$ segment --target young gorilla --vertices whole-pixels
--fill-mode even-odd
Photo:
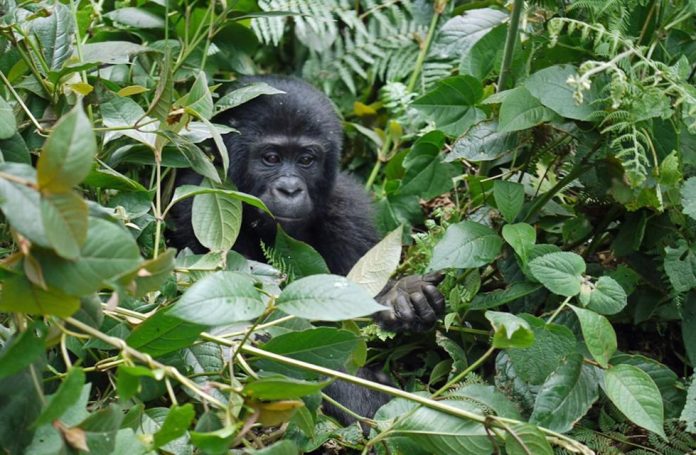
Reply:
[[[230,155],[229,177],[239,190],[260,197],[274,215],[275,219],[253,207],[244,205],[241,231],[233,249],[250,259],[264,261],[260,241],[272,245],[275,237],[275,227],[278,222],[288,234],[311,245],[322,255],[332,273],[344,275],[379,240],[372,218],[371,204],[366,193],[358,183],[338,168],[343,134],[340,121],[329,99],[320,92],[301,80],[287,77],[265,76],[243,79],[242,84],[264,82],[286,93],[263,95],[220,115],[215,121],[235,127],[240,133],[228,134],[224,139]],[[438,273],[422,276],[411,276],[388,284],[376,299],[387,308],[373,317],[380,325],[388,330],[417,332],[430,329],[444,309],[444,298],[435,287],[443,277]],[[360,414],[370,417],[385,400],[376,393],[335,382],[328,391],[334,398]],[[197,242],[191,224],[191,200],[172,209],[171,224],[175,228],[168,236],[172,245],[180,249],[188,246],[195,252],[204,252],[205,248]],[[201,177],[191,171],[180,172],[176,185],[200,183]],[[375,373],[363,370],[361,375],[370,376]]]

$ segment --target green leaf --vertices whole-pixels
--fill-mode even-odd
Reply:
[[[191,403],[180,406],[172,406],[169,411],[160,429],[153,436],[153,440],[155,447],[161,447],[169,442],[174,440],[184,435],[195,417],[195,411]]]
[[[554,324],[547,324],[544,320],[528,315],[519,316],[528,322],[534,334],[534,344],[527,348],[506,350],[516,373],[521,379],[532,384],[542,384],[550,373],[556,369],[563,358],[576,351],[576,337],[567,327]]]
[[[0,95],[0,139],[9,139],[13,137],[16,131],[16,122],[13,110],[11,106]]]
[[[494,308],[498,307],[525,297],[542,288],[540,284],[525,282],[516,282],[511,284],[508,288],[480,294],[477,294],[471,304],[471,309],[475,309],[480,310]]]
[[[193,202],[191,219],[194,233],[201,244],[212,251],[227,251],[233,246],[240,232],[242,217],[242,204],[238,199],[230,197],[223,193],[207,193],[195,195]],[[205,184],[212,185],[207,181]]]
[[[74,260],[69,260],[44,252],[37,251],[35,255],[42,265],[46,282],[51,287],[62,290],[68,294],[76,296],[83,296],[91,294],[106,286],[107,281],[135,268],[141,261],[138,246],[130,233],[117,224],[98,218],[90,218],[86,240],[81,249],[79,257]]]
[[[266,95],[284,94],[285,92],[277,89],[263,82],[256,82],[228,92],[215,103],[215,109],[217,114],[236,107],[245,103],[259,96]]]
[[[367,290],[344,277],[333,275],[320,274],[303,278],[292,283],[286,287],[276,301],[277,308],[288,314],[312,320],[337,321],[366,316],[379,311],[383,311],[384,307],[375,302]]]
[[[141,262],[137,267],[126,273],[119,276],[116,280],[117,283],[127,289],[134,297],[144,297],[147,293],[158,290],[171,276],[171,272],[174,270],[176,249],[170,248],[155,258]]]
[[[190,438],[193,445],[201,449],[206,453],[215,454],[227,454],[236,437],[238,430],[235,426],[227,426],[215,431],[207,432],[193,431],[189,433]],[[287,443],[291,441],[283,441]]]
[[[262,210],[270,215],[270,211],[260,199],[251,195],[237,191],[215,188],[209,188],[201,186],[191,185],[182,185],[177,187],[170,203],[171,206],[188,198],[203,194],[218,194],[227,196],[239,200]]]
[[[253,455],[296,455],[300,453],[300,451],[297,446],[295,442],[288,440],[283,440],[275,443],[260,450],[256,450],[250,453]]]
[[[46,328],[42,323],[37,321],[31,324],[25,331],[20,333],[5,343],[0,354],[0,379],[10,376],[21,371],[38,359],[46,350],[45,340],[47,333]]]
[[[680,292],[686,292],[696,287],[696,253],[692,247],[686,243],[683,239],[678,239],[677,248],[665,247],[664,269],[671,284],[675,291]]]
[[[604,390],[611,401],[626,417],[634,423],[667,439],[664,430],[663,403],[658,388],[648,374],[635,366],[623,364],[614,366],[605,372],[604,381]]]
[[[288,274],[290,280],[294,280],[308,276],[318,274],[325,274],[330,273],[325,261],[323,258],[313,247],[306,243],[290,237],[279,224],[276,229],[276,234],[274,248],[275,259],[279,259],[282,263],[282,271]]]
[[[34,188],[1,178],[0,179],[0,208],[12,227],[14,229],[28,239],[35,245],[50,248],[50,245],[43,224],[36,221],[41,219],[40,204],[40,194]],[[0,165],[0,170],[7,172],[18,177],[15,166],[27,166],[25,165],[17,165],[6,163]]]
[[[535,258],[529,262],[529,268],[534,277],[553,293],[567,297],[577,295],[580,291],[582,280],[582,274],[586,271],[586,266],[582,257],[572,252],[554,252]]]
[[[436,270],[447,268],[474,268],[491,263],[498,256],[504,240],[499,237],[495,231],[488,227],[472,221],[464,221],[459,223],[450,225],[447,229],[443,238],[435,245],[429,269]]]
[[[59,194],[50,194],[41,198],[41,214],[43,224],[48,240],[57,254],[67,259],[76,259],[80,254],[80,250],[86,239],[88,227],[88,208],[86,202],[79,196],[71,191]]]
[[[160,310],[149,317],[135,328],[126,339],[128,345],[144,353],[157,357],[170,353],[191,345],[206,327],[205,325],[190,323],[174,316],[170,316],[166,310]]]
[[[155,133],[158,127],[156,123],[152,123],[150,118],[145,115],[145,111],[135,101],[130,98],[126,97],[113,96],[112,98],[102,102],[100,106],[101,113],[104,126],[115,129],[114,131],[108,131],[104,136],[104,144],[122,136],[126,136],[150,147],[154,149],[157,136]]]
[[[444,79],[436,83],[435,87],[425,94],[412,102],[412,106],[421,111],[436,124],[437,128],[452,136],[458,136],[469,128],[485,118],[485,113],[474,106],[481,100],[483,93],[482,85],[477,79],[471,76],[464,76],[456,76]]]
[[[192,285],[171,309],[168,314],[188,322],[209,326],[215,326],[254,319],[263,313],[265,306],[251,276],[236,272],[221,271],[206,276]]]
[[[681,195],[682,213],[687,215],[693,219],[696,219],[696,177],[691,177],[683,183],[680,191]]]
[[[573,95],[575,91],[567,82],[569,78],[577,76],[578,70],[571,65],[555,65],[541,70],[531,75],[524,83],[524,87],[545,106],[564,117],[577,120],[588,120],[595,110],[590,103],[596,98],[593,91],[584,92],[584,100],[581,105],[576,102]]]
[[[610,322],[603,316],[592,311],[569,305],[579,319],[585,343],[593,357],[602,367],[607,368],[609,364],[609,360],[617,350],[617,343],[616,334]]]
[[[542,426],[551,430],[563,433],[570,431],[575,423],[585,415],[599,396],[599,380],[600,376],[594,373],[593,367],[583,365],[583,356],[578,353],[573,353],[562,359],[559,366],[548,377],[541,387],[535,401],[533,411],[529,421],[534,424]]]
[[[493,189],[494,197],[496,204],[504,219],[510,223],[514,222],[515,219],[522,208],[524,201],[524,187],[522,184],[501,180],[496,180]]]
[[[319,382],[313,382],[297,379],[293,379],[278,375],[278,376],[263,377],[252,382],[248,383],[244,386],[243,394],[250,398],[267,401],[281,400],[298,398],[316,393],[331,383],[331,381]]]
[[[399,264],[401,256],[403,226],[400,226],[388,234],[382,240],[359,259],[349,272],[347,276],[348,279],[365,287],[369,291],[372,296],[376,296],[386,285]]]
[[[452,179],[461,173],[460,169],[455,165],[442,162],[441,150],[445,147],[445,135],[440,131],[435,130],[428,133],[418,139],[404,158],[402,164],[406,171],[403,177],[399,194],[403,196],[413,195],[419,198],[428,200],[440,195],[452,189],[453,185]]]
[[[163,134],[169,139],[169,145],[176,148],[184,157],[188,162],[194,171],[218,184],[222,183],[217,171],[211,160],[208,157],[199,147],[181,135],[167,131]]]
[[[689,386],[685,405],[681,414],[679,420],[686,423],[686,431],[690,433],[696,433],[696,382],[692,374],[691,382]]]
[[[39,187],[43,190],[53,193],[61,193],[66,192],[76,185],[82,182],[90,172],[97,149],[96,139],[92,131],[92,125],[82,109],[82,105],[78,103],[73,109],[59,120],[45,144],[37,164],[37,175]]]
[[[326,327],[320,327],[294,332],[286,333],[275,337],[263,345],[264,350],[306,362],[332,369],[343,370],[357,346],[360,339],[350,331]],[[313,377],[313,374],[306,375],[303,371],[278,363],[266,360],[261,360],[257,363],[264,371],[273,371],[287,375],[296,376],[300,373],[302,377]]]
[[[494,8],[477,8],[466,11],[462,14],[457,15],[448,20],[438,32],[438,38],[433,45],[433,51],[437,56],[447,58],[464,56],[472,47],[495,27],[505,21],[508,17],[507,13]]]
[[[486,311],[485,316],[494,328],[494,334],[492,344],[493,347],[501,349],[512,348],[525,348],[531,346],[534,342],[534,335],[529,324],[523,319],[509,313],[490,311]]]
[[[627,304],[627,297],[626,292],[620,284],[612,278],[607,276],[603,276],[594,284],[589,296],[588,301],[583,303],[588,309],[604,315],[611,315],[619,313]]]
[[[45,16],[40,15],[27,22],[29,29],[39,42],[41,51],[44,59],[51,70],[57,70],[61,68],[63,64],[73,53],[72,44],[74,32],[74,21],[69,7],[60,3],[54,3],[49,6],[45,6],[50,12]]]
[[[446,155],[445,161],[453,161],[459,159],[463,159],[476,162],[488,161],[492,161],[515,149],[517,145],[517,135],[512,133],[504,133],[498,132],[499,127],[497,120],[486,120],[477,124],[456,140],[452,147],[452,151]]]
[[[212,95],[208,87],[205,73],[201,70],[198,74],[188,94],[176,102],[177,105],[183,107],[188,111],[191,111],[197,117],[201,117],[208,120],[213,116],[213,104]]]
[[[156,14],[145,9],[133,7],[122,7],[104,14],[104,16],[112,20],[136,29],[161,29],[165,27],[165,20]]]
[[[0,139],[0,151],[3,161],[27,164],[31,165],[32,161],[29,149],[22,135],[16,132],[10,138],[4,139]],[[2,109],[0,106],[0,116],[2,116]],[[4,120],[0,120],[1,123]]]
[[[510,426],[508,432],[505,437],[505,447],[507,455],[553,455],[554,452],[544,434],[535,426],[525,423],[517,423]]]
[[[0,299],[0,311],[7,312],[14,312],[41,315],[54,315],[62,317],[66,317],[70,316],[78,310],[80,305],[79,299],[75,297],[69,296],[58,290],[50,288],[47,290],[42,289],[29,281],[24,275],[12,277],[6,280],[3,285],[2,299]]]
[[[510,92],[504,99],[500,108],[499,121],[499,127],[498,131],[501,133],[517,131],[527,129],[551,120],[554,116],[553,112],[545,107],[525,88],[520,86],[508,91]]]
[[[85,375],[83,369],[74,367],[69,370],[67,375],[56,392],[49,400],[46,406],[34,424],[35,428],[58,419],[74,404],[79,400],[85,381]]]
[[[508,224],[503,226],[502,235],[505,240],[513,249],[523,262],[526,263],[528,256],[536,241],[536,232],[533,226],[525,223],[518,223],[516,224]]]
[[[396,436],[409,438],[428,451],[434,454],[450,455],[454,453],[464,455],[478,455],[492,453],[493,449],[492,441],[487,435],[485,427],[480,423],[446,414],[426,407],[419,407],[412,413],[406,413],[404,417],[396,422],[393,429]],[[484,413],[473,404],[462,400],[441,400],[440,403],[475,413],[482,414]]]

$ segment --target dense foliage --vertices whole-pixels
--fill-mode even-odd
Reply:
[[[0,445],[6,453],[53,454],[239,453],[288,454],[311,451],[393,454],[535,454],[572,453],[680,454],[696,449],[696,386],[689,381],[696,357],[696,2],[685,0],[466,1],[286,0],[199,1],[195,0],[0,0],[0,210],[2,214],[0,280]],[[234,130],[215,122],[215,115],[261,95],[272,96],[278,91],[262,83],[230,91],[228,83],[243,74],[296,74],[324,89],[343,115],[347,138],[343,166],[364,178],[375,199],[377,223],[385,237],[345,278],[330,275],[316,251],[279,231],[275,245],[263,245],[270,265],[252,263],[231,250],[239,231],[242,203],[266,209],[260,200],[236,191],[224,178],[229,158],[221,136]],[[400,337],[382,330],[367,317],[379,308],[373,298],[391,275],[447,270],[441,289],[447,297],[447,314],[432,334]],[[395,396],[374,418],[343,428],[321,413],[322,390],[334,376]],[[196,238],[211,251],[202,256],[166,248],[166,216],[173,205],[192,197]],[[351,376],[365,362],[383,364],[396,388]],[[176,168],[190,167],[207,178],[202,185],[172,188]]]

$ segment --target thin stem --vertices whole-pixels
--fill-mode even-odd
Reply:
[[[498,81],[498,92],[504,90],[511,71],[511,66],[514,53],[515,44],[517,40],[519,25],[519,23],[524,1],[522,0],[514,0],[512,8],[512,12],[506,38],[503,60]]]
[[[155,233],[153,257],[156,258],[159,253],[159,247],[161,238],[162,222],[163,219],[162,214],[161,177],[161,152],[156,152],[156,191],[155,214]]]
[[[0,71],[0,78],[3,82],[8,88],[16,100],[20,105],[25,113],[29,118],[34,125],[37,130],[41,133],[45,133],[45,130],[41,126],[37,120],[25,104],[19,95],[14,89],[11,84],[2,71]]]
[[[369,191],[374,183],[383,163],[388,151],[391,146],[391,135],[387,131],[382,147],[378,153],[377,159],[369,177],[365,184],[365,188]]]
[[[484,363],[496,351],[495,347],[491,346],[483,355],[468,367],[460,373],[450,380],[443,386],[431,395],[431,398],[434,398],[440,395],[459,382]]]
[[[560,313],[566,306],[569,302],[571,300],[572,296],[568,296],[562,303],[554,312],[551,316],[546,322],[546,324],[549,324],[553,322],[553,321]]]
[[[426,38],[421,48],[416,61],[415,66],[407,85],[407,91],[413,93],[429,50],[436,31],[438,21],[447,2],[446,0],[441,2],[436,2]]]

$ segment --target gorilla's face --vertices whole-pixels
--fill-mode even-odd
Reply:
[[[263,201],[281,224],[285,226],[306,222],[315,210],[317,199],[316,195],[320,194],[324,163],[326,153],[321,143],[314,138],[302,136],[272,135],[266,136],[249,150],[247,174],[255,176],[253,193]]]

